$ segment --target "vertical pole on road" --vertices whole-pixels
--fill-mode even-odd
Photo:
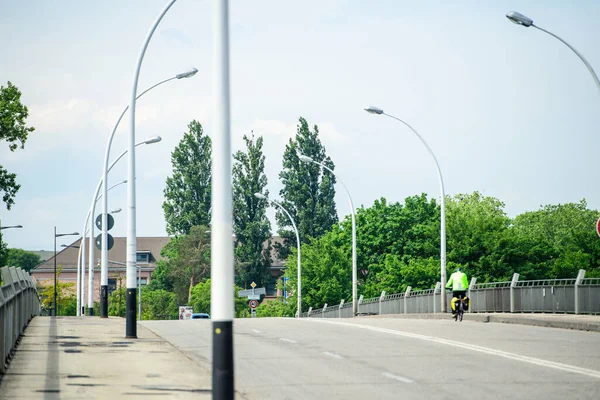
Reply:
[[[155,30],[166,13],[177,0],[170,0],[157,17],[147,35],[139,53],[134,74],[130,106],[129,105],[130,119],[130,134],[128,140],[128,168],[127,179],[128,183],[127,198],[127,221],[126,280],[126,338],[137,338],[136,304],[137,294],[136,284],[137,262],[136,209],[135,156],[135,124],[137,92],[138,80],[142,62],[149,43]]]
[[[234,282],[232,228],[232,204],[230,122],[229,53],[229,23],[228,0],[213,0],[213,7],[213,127],[212,203],[211,250],[211,269],[212,283],[211,287],[212,344],[212,398],[220,400],[234,400],[234,395],[233,319],[234,315],[234,297],[233,288]]]
[[[58,308],[57,301],[57,263],[56,258],[57,254],[56,249],[56,226],[54,226],[54,292],[53,296],[54,308],[54,317],[58,316],[57,315]]]

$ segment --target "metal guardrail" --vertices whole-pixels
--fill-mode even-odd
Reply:
[[[580,270],[576,279],[555,279],[519,281],[519,275],[514,273],[512,281],[479,283],[473,277],[467,294],[471,299],[469,312],[508,312],[531,313],[539,312],[552,313],[600,314],[600,278],[585,278],[585,270]],[[366,299],[360,298],[358,302],[358,315],[408,314],[413,313],[434,313],[440,311],[441,302],[440,297],[442,293],[439,282],[434,289],[412,291],[409,286],[405,292],[387,295],[383,291],[380,296]],[[310,309],[308,313],[303,313],[302,317],[348,318],[352,317],[351,302],[345,305],[343,300],[339,305],[330,306],[323,309]],[[444,292],[446,304],[450,304],[452,293]]]
[[[8,363],[13,356],[15,348],[19,341],[25,329],[33,317],[40,314],[40,303],[36,287],[36,281],[26,272],[18,268],[10,267],[2,267],[0,272],[3,283],[0,287],[0,374],[5,374]]]

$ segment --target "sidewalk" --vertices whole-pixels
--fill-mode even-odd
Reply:
[[[466,312],[464,318],[465,321],[502,323],[528,325],[579,330],[600,332],[600,315],[551,314],[537,313],[470,313]],[[368,318],[398,318],[421,319],[451,319],[451,313],[429,313],[427,314],[388,314],[365,317]]]
[[[125,320],[121,318],[71,317],[35,317],[29,325],[6,374],[0,381],[0,399],[145,399],[153,397],[208,399],[211,395],[211,373],[196,364],[174,347],[142,326],[137,326],[138,339],[125,339]]]

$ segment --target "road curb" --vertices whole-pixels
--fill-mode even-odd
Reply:
[[[580,320],[587,318],[595,318],[592,316],[577,316],[568,314],[560,315],[539,314],[540,316],[536,318],[535,314],[490,314],[466,313],[464,319],[466,321],[486,323],[499,323],[525,325],[586,331],[595,332],[600,332],[600,319],[596,318],[590,321]],[[449,320],[453,317],[448,313],[429,313],[427,314],[390,314],[366,316],[362,316],[358,318],[385,318],[408,319],[422,319],[429,320],[434,319]]]

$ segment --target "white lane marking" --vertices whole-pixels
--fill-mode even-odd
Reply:
[[[289,339],[284,338],[280,338],[280,340],[285,342],[292,343],[297,343],[296,341]]]
[[[257,333],[261,333],[261,331],[255,329],[251,329],[252,332]]]
[[[343,359],[343,357],[341,355],[329,352],[323,352],[323,354],[327,355],[334,358]]]
[[[414,383],[414,381],[408,378],[403,377],[395,375],[391,373],[387,372],[386,372],[382,374],[384,375],[384,376],[392,379],[397,380],[404,383]]]
[[[595,378],[600,379],[600,371],[583,368],[575,366],[507,352],[486,347],[480,346],[424,335],[389,329],[371,326],[333,321],[326,321],[318,319],[302,318],[303,321],[307,321],[359,328],[373,331],[412,338],[456,347],[496,356],[545,367],[560,370],[579,374]]]

